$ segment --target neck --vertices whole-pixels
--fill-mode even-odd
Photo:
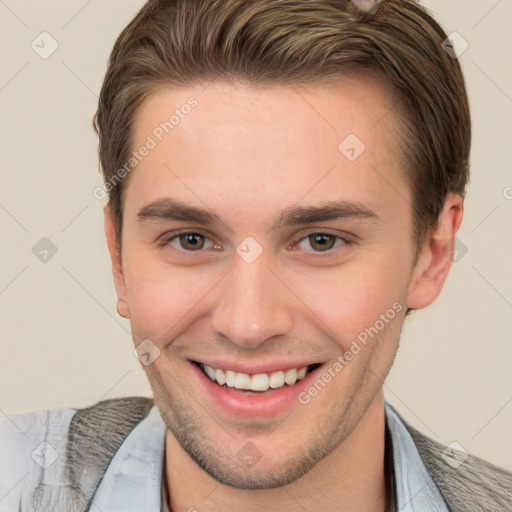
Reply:
[[[206,512],[212,510],[256,512],[262,510],[286,510],[292,512],[336,510],[367,512],[386,511],[386,478],[384,465],[385,443],[385,422],[383,393],[381,389],[350,435],[333,451],[299,479],[285,486],[272,489],[249,490],[237,489],[219,483],[199,467],[180,446],[170,431],[167,431],[166,450],[166,474],[171,510],[198,510]]]

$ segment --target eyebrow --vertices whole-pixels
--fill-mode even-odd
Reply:
[[[381,220],[372,207],[359,202],[337,201],[327,201],[316,205],[306,206],[292,206],[281,211],[274,222],[270,226],[270,232],[281,227],[303,225],[318,222],[341,219],[350,218],[373,222]],[[156,200],[141,208],[137,214],[138,222],[165,220],[170,220],[192,222],[205,226],[222,227],[232,232],[232,228],[217,215],[209,210],[198,207],[185,202],[170,198]]]

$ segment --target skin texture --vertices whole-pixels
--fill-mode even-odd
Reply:
[[[144,367],[168,430],[166,442],[166,466],[171,508],[177,510],[333,510],[384,511],[386,499],[384,471],[384,401],[382,386],[394,359],[407,306],[420,309],[435,301],[450,270],[453,240],[462,220],[463,198],[448,194],[438,227],[430,233],[414,266],[411,196],[397,157],[397,136],[394,115],[387,115],[390,97],[378,83],[353,79],[327,85],[258,89],[227,83],[156,92],[142,104],[133,129],[133,148],[140,147],[157,126],[192,96],[198,105],[140,161],[128,178],[124,199],[121,258],[117,253],[114,227],[110,210],[105,208],[105,224],[120,313],[130,318],[135,345],[148,338],[160,352],[152,364]],[[287,410],[265,418],[235,417],[213,405],[195,384],[188,359],[209,362],[212,357],[249,364],[288,360],[323,363],[328,367],[349,349],[354,339],[395,305],[399,311],[307,406],[297,403]],[[341,200],[366,205],[376,213],[377,219],[345,218],[268,230],[284,208]],[[227,226],[201,226],[195,222],[158,219],[139,221],[138,212],[150,202],[171,197],[218,214]],[[356,134],[367,148],[352,162],[337,147],[350,134]],[[263,251],[251,264],[244,260],[235,250],[250,235]],[[248,468],[237,455],[249,442],[262,457]],[[348,239],[327,238],[322,245],[307,235],[324,232]],[[177,230],[201,234],[190,244],[176,236]]]

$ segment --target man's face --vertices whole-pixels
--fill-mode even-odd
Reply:
[[[215,83],[204,89],[193,87],[155,93],[141,107],[134,125],[133,150],[156,143],[131,173],[125,190],[122,238],[122,275],[116,283],[123,311],[130,316],[135,346],[144,341],[155,358],[145,369],[164,420],[184,449],[210,474],[225,484],[248,488],[274,487],[293,481],[334,450],[358,424],[382,386],[394,358],[405,313],[408,285],[413,263],[413,248],[411,195],[394,154],[398,145],[388,96],[376,83],[346,80],[329,86],[257,89]],[[216,372],[221,383],[225,377],[232,384],[273,389],[250,392],[212,382],[198,364],[233,372]],[[208,216],[173,215],[172,201],[206,212],[220,222],[202,223]],[[339,215],[307,217],[308,209],[331,208],[336,203]],[[315,369],[294,384],[281,386],[285,376],[293,383],[294,371],[306,367]],[[157,128],[179,109],[169,134]],[[198,102],[193,108],[181,108],[191,96]]]

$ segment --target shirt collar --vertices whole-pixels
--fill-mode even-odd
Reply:
[[[420,456],[413,440],[395,409],[387,401],[385,407],[387,423],[391,434],[394,470],[396,486],[397,508],[400,512],[449,512],[445,502],[440,492],[426,468]]]
[[[91,512],[107,511],[112,512],[126,512],[132,510],[144,510],[150,512],[160,512],[162,499],[162,482],[166,426],[155,404],[147,417],[137,425],[124,442],[112,460],[92,503]],[[400,512],[449,512],[440,492],[426,469],[411,437],[395,409],[386,402],[385,406],[386,420],[391,436],[396,490],[397,508]]]

